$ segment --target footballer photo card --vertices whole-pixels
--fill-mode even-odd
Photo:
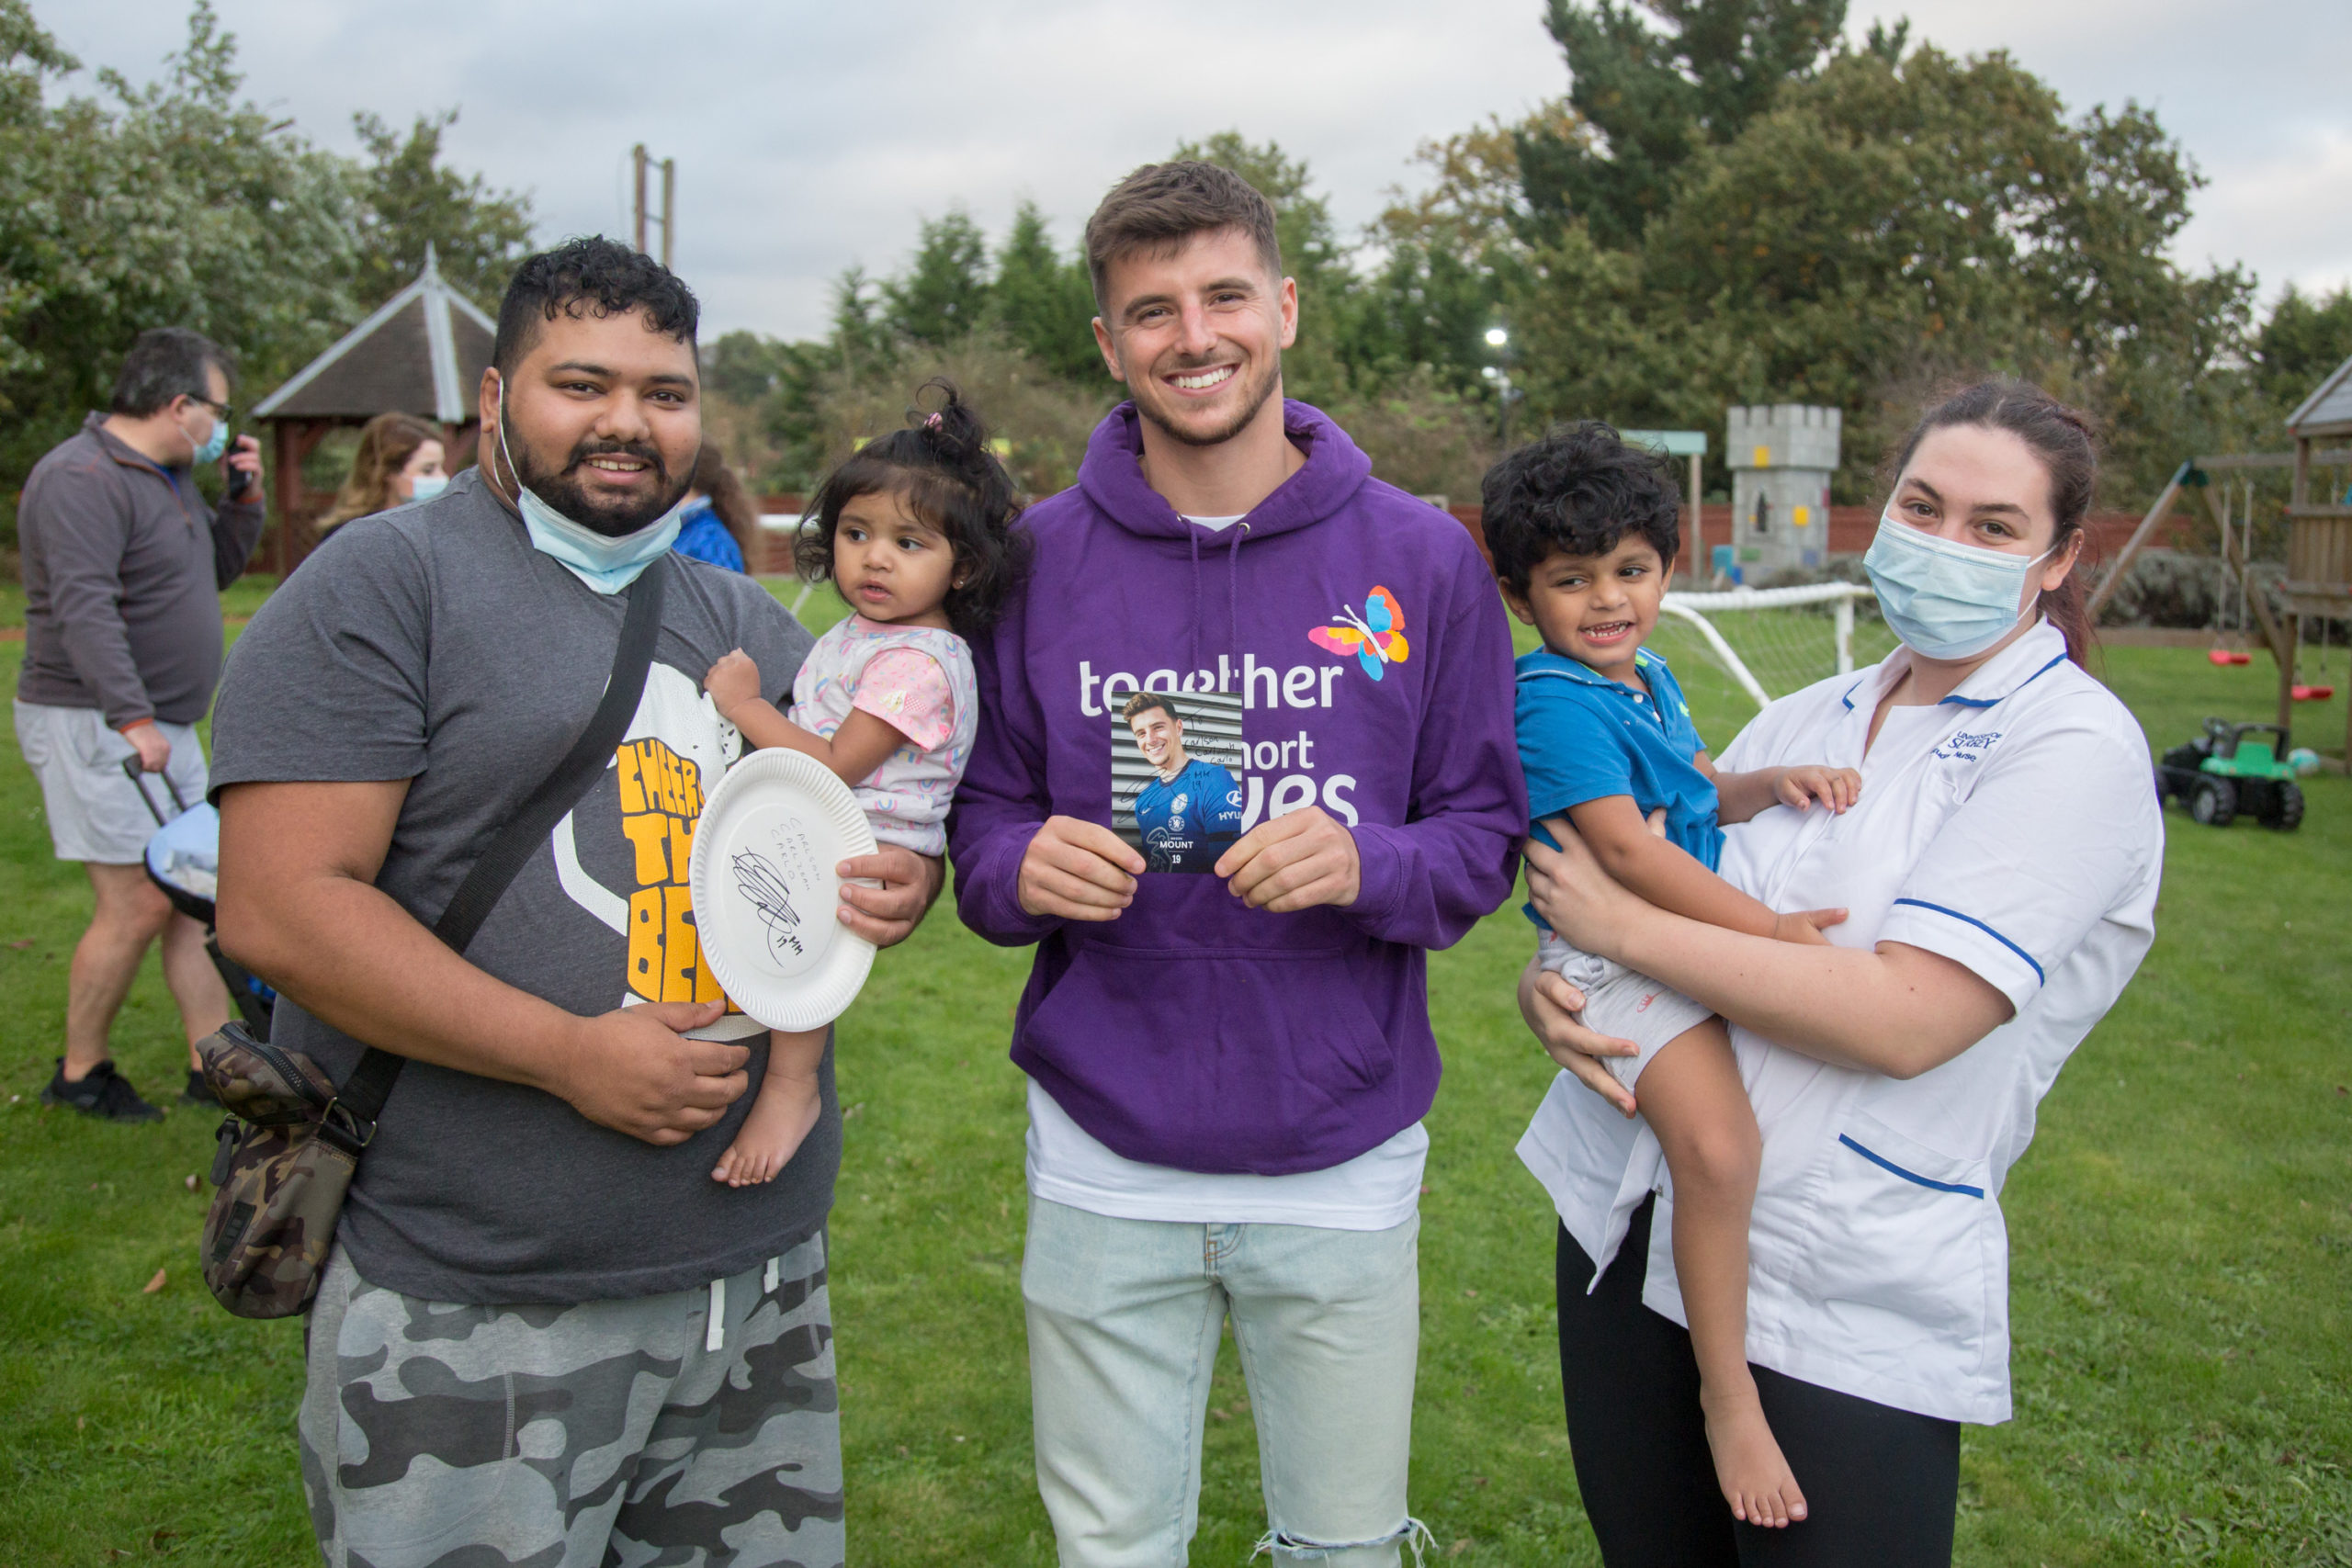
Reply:
[[[1239,773],[1250,765],[1243,739],[1243,698],[1239,693],[1178,693],[1138,690],[1110,705],[1114,830],[1145,856],[1148,873],[1206,874],[1241,833],[1245,808]]]

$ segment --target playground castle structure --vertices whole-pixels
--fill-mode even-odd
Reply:
[[[1788,570],[1820,567],[1829,554],[1830,480],[1839,463],[1842,414],[1837,407],[1777,404],[1766,406],[1733,406],[1727,409],[1725,460],[1733,478],[1733,560],[1747,579],[1761,581]]]

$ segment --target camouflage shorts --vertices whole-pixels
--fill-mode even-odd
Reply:
[[[308,1383],[299,1419],[303,1475],[315,1531],[328,1568],[835,1568],[843,1562],[843,1499],[823,1232],[769,1264],[707,1289],[572,1305],[490,1307],[430,1302],[366,1284],[336,1247],[308,1323]]]

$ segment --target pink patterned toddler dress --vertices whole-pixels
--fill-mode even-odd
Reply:
[[[830,740],[853,708],[872,714],[900,732],[905,740],[854,792],[878,840],[934,856],[945,853],[944,818],[970,755],[977,729],[978,704],[973,660],[965,639],[945,629],[882,624],[854,614],[820,637],[796,675],[791,721]]]

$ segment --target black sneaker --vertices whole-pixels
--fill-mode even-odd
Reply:
[[[187,1076],[187,1084],[178,1100],[182,1104],[196,1107],[220,1108],[221,1103],[201,1071],[191,1069]]]
[[[120,1122],[146,1122],[163,1120],[164,1112],[141,1098],[132,1086],[117,1073],[111,1060],[101,1061],[77,1084],[63,1079],[62,1056],[51,1082],[40,1093],[40,1103],[68,1106],[81,1112]]]

